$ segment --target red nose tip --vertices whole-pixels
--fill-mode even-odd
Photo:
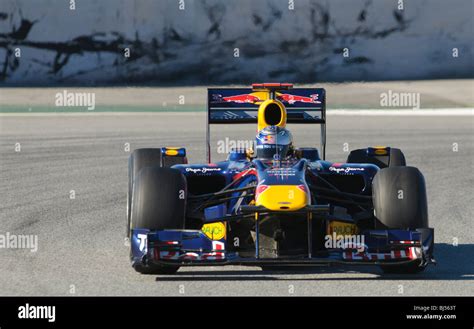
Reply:
[[[304,192],[307,193],[307,190],[305,185],[303,184],[299,185],[296,187],[298,188]]]
[[[256,189],[256,193],[255,197],[259,197],[257,196],[262,193],[267,189],[270,187],[267,185],[258,185]]]

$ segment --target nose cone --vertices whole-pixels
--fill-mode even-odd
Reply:
[[[309,204],[309,195],[307,192],[307,187],[304,185],[272,185],[260,189],[260,194],[257,188],[256,203],[257,206],[262,206],[273,211],[293,211],[301,209]]]

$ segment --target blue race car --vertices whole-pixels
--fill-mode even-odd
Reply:
[[[336,163],[325,160],[326,128],[325,89],[317,88],[294,88],[288,83],[264,83],[245,88],[208,89],[207,144],[207,164],[188,164],[185,149],[171,147],[136,149],[129,158],[129,178],[127,234],[131,244],[131,262],[134,269],[141,273],[154,274],[173,274],[182,266],[239,265],[259,266],[266,270],[328,264],[363,264],[380,266],[387,273],[413,273],[423,271],[428,264],[433,263],[434,230],[428,226],[427,200],[424,178],[418,168],[406,166],[404,154],[399,149],[382,146],[370,147],[351,151],[346,163]],[[227,160],[213,163],[210,154],[210,124],[256,123],[258,133],[253,146],[245,149],[233,149],[227,156]],[[321,128],[321,148],[294,146],[291,132],[286,128],[287,124],[318,124]]]

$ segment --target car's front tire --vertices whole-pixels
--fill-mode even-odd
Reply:
[[[428,221],[427,198],[424,178],[420,171],[414,167],[393,167],[381,169],[375,176],[372,185],[374,212],[376,219],[376,225],[381,228],[388,229],[414,230],[417,229],[428,228]],[[420,272],[424,270],[426,265],[423,259],[415,262],[398,265],[392,265],[380,266],[385,273],[403,273],[410,274]]]
[[[425,270],[426,266],[427,265],[423,264],[421,260],[417,260],[417,261],[411,263],[396,265],[381,265],[380,267],[385,274],[414,274],[422,272]]]
[[[130,238],[131,220],[130,222],[131,214],[131,208],[133,189],[133,185],[136,177],[142,168],[153,166],[156,167],[170,167],[176,164],[183,164],[187,162],[186,158],[180,157],[163,157],[160,148],[141,148],[139,149],[135,149],[129,158],[128,165],[128,180],[127,203],[127,214],[126,237]]]
[[[133,187],[133,194],[131,212],[131,229],[161,230],[170,229],[184,229],[185,221],[186,197],[186,180],[179,170],[170,168],[152,167],[146,167],[141,169],[136,178]],[[176,272],[180,266],[135,264],[134,267],[138,272],[145,274],[171,274]]]

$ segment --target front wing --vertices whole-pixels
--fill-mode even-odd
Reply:
[[[139,264],[145,265],[154,264],[188,266],[245,265],[252,266],[277,265],[310,265],[336,264],[399,265],[405,263],[420,262],[425,264],[434,262],[433,255],[433,246],[434,234],[433,229],[401,230],[370,230],[360,233],[364,238],[364,249],[360,245],[352,247],[328,249],[321,253],[270,258],[259,257],[257,250],[254,257],[242,257],[239,252],[228,251],[226,238],[219,240],[211,240],[200,230],[169,230],[151,231],[143,229],[134,229],[132,233],[132,265]]]

